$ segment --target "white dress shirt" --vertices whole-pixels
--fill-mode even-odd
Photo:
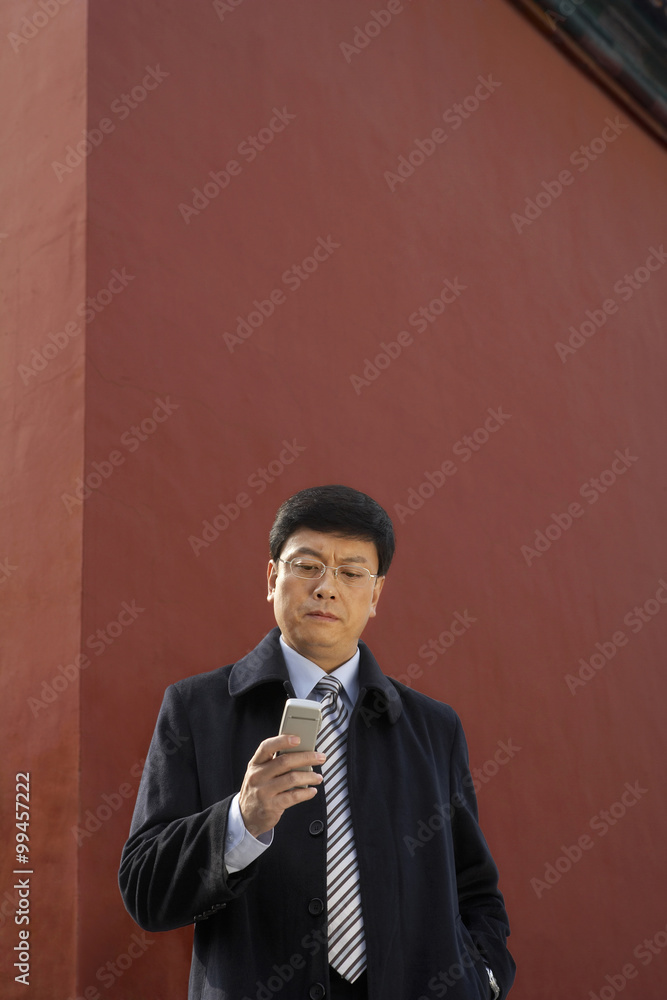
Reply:
[[[237,792],[232,801],[229,813],[225,843],[224,863],[228,873],[236,872],[246,867],[269,847],[273,839],[273,829],[256,838],[249,833],[244,825]],[[287,644],[281,635],[280,640],[290,679],[296,698],[322,701],[323,694],[313,690],[321,678],[328,675],[319,666],[299,653]],[[342,686],[342,696],[348,709],[348,721],[357,699],[359,688],[358,674],[360,654],[358,647],[352,657],[329,674],[340,681]]]

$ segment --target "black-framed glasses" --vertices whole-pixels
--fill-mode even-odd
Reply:
[[[335,567],[328,566],[319,560],[308,557],[299,556],[291,560],[285,560],[279,557],[278,561],[283,563],[289,567],[292,574],[300,579],[315,580],[322,578],[327,569],[331,569],[335,579],[339,579],[348,586],[355,587],[362,587],[367,584],[369,580],[375,580],[379,578],[379,574],[371,574],[367,568],[354,564],[345,564]]]

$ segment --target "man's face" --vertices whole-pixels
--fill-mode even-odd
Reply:
[[[328,672],[352,657],[369,617],[374,616],[384,579],[370,580],[361,587],[349,587],[328,568],[323,577],[315,580],[300,579],[292,574],[289,566],[270,560],[268,566],[268,601],[273,603],[276,621],[287,644]],[[314,558],[330,567],[352,564],[364,567],[373,575],[378,572],[378,556],[374,542],[357,540],[304,528],[291,535],[283,547],[280,559],[288,561],[298,556]]]

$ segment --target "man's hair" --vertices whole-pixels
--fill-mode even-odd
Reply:
[[[325,485],[301,490],[283,502],[277,512],[269,537],[271,559],[276,561],[289,537],[298,530],[304,528],[375,543],[379,561],[378,575],[383,576],[387,573],[394,554],[395,542],[392,522],[386,511],[371,497],[352,488],[340,485]]]

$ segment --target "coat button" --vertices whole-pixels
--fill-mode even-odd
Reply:
[[[319,820],[315,820],[310,823],[309,832],[312,836],[316,836],[321,834],[324,829],[324,825],[323,821]]]
[[[309,990],[309,997],[313,1000],[321,1000],[325,995],[325,987],[321,983],[317,982],[317,983],[312,984]]]
[[[324,907],[324,903],[321,899],[316,897],[310,900],[308,906],[308,911],[311,915],[315,916],[320,915],[323,911]]]

